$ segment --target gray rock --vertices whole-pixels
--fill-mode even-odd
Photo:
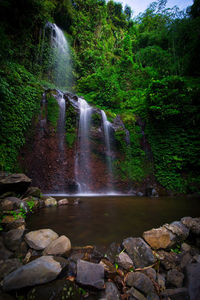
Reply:
[[[19,259],[13,258],[14,259],[1,260],[0,263],[0,280],[4,278],[5,276],[22,266],[21,261],[20,263]]]
[[[4,278],[3,285],[3,289],[6,291],[14,290],[19,289],[25,287],[32,286],[52,281],[53,280],[59,275],[62,269],[60,263],[56,262],[53,258],[52,256],[43,256],[21,267],[15,271],[9,274]]]
[[[131,299],[136,300],[147,300],[147,299],[144,295],[134,288],[132,287],[131,289],[127,291],[127,295],[128,294],[133,297],[129,298]]]
[[[114,263],[117,257],[120,253],[122,249],[121,249],[120,245],[114,242],[113,243],[112,242],[106,252],[106,256],[107,256],[111,263]]]
[[[194,263],[187,265],[186,270],[187,285],[189,293],[190,299],[191,300],[199,300],[200,298],[200,263]]]
[[[77,274],[76,281],[81,284],[84,285],[93,287],[99,289],[103,289],[104,285],[104,269],[102,265],[100,264],[96,264],[88,262],[81,260],[79,260],[77,264]]]
[[[116,286],[113,282],[106,282],[105,297],[108,300],[120,300],[120,294]]]
[[[169,270],[167,274],[167,283],[170,287],[171,285],[176,287],[179,288],[183,286],[184,274],[175,269],[171,269],[173,270]]]
[[[154,280],[155,282],[157,274],[156,273],[155,269],[151,268],[148,269],[143,272],[149,277],[149,278]]]
[[[118,265],[126,270],[129,270],[133,265],[133,261],[131,259],[126,253],[123,252],[121,253],[117,256],[116,261]]]
[[[57,202],[55,198],[52,197],[48,197],[48,198],[44,200],[44,203],[46,207],[57,206]]]
[[[58,206],[68,205],[69,203],[68,199],[62,199],[58,201]]]
[[[32,231],[30,232],[25,235],[25,240],[31,248],[35,249],[36,250],[42,250],[46,248],[50,243],[58,238],[58,237],[57,233],[56,233],[50,229],[40,229],[42,230]]]
[[[167,289],[161,293],[162,299],[166,300],[170,299],[171,300],[188,300],[190,299],[189,296],[187,288],[177,288],[175,289]]]
[[[52,241],[45,249],[43,253],[43,255],[67,255],[71,249],[71,243],[69,239],[65,236],[61,236],[55,240]]]
[[[185,217],[181,219],[181,222],[194,234],[199,235],[200,233],[200,218]]]
[[[170,224],[166,224],[163,226],[172,232],[172,233],[176,235],[176,242],[180,242],[186,240],[189,235],[189,229],[181,222],[175,221]]]
[[[142,293],[146,295],[150,294],[154,292],[154,287],[152,281],[144,274],[140,272],[129,272],[126,277],[125,281],[127,286],[133,287],[140,291]]]
[[[0,238],[0,260],[4,260],[9,258],[14,254],[6,248],[3,242],[3,238],[1,236]]]
[[[150,247],[146,244],[142,238],[135,238],[129,237],[131,238],[128,238],[123,241],[123,245],[126,250],[126,251],[132,260],[135,267],[135,268],[146,267],[154,263],[155,263],[156,260]]]
[[[169,230],[163,226],[163,227],[152,229],[143,233],[143,237],[148,244],[154,249],[168,249],[172,247],[172,246],[176,244],[177,238],[176,240],[176,235],[174,234]]]
[[[4,238],[4,242],[7,248],[12,251],[16,251],[19,247],[21,243],[24,231],[25,230],[17,229],[13,229],[5,233]]]
[[[1,176],[0,179],[0,194],[2,194],[8,191],[12,192],[21,193],[21,194],[25,192],[31,183],[31,179],[29,178],[24,174],[10,174],[6,176],[6,173],[5,176]]]

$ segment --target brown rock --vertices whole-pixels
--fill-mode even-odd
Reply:
[[[143,233],[143,237],[148,244],[154,249],[166,249],[171,247],[176,244],[176,235],[175,235],[164,227],[159,227],[161,228],[153,229],[152,229]]]

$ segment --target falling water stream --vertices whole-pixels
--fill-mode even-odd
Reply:
[[[112,163],[111,143],[110,134],[111,127],[111,123],[108,120],[106,115],[104,111],[102,110],[101,112],[103,125],[104,133],[104,137],[106,150],[105,153],[106,157],[106,161],[108,177],[108,182],[109,188],[113,188],[112,183],[113,176]]]
[[[92,111],[93,110],[84,99],[80,98],[79,97],[78,102],[80,113],[79,125],[78,134],[78,142],[75,163],[75,172],[76,180],[78,184],[79,188],[79,193],[86,193],[90,190],[89,186],[91,182],[90,161],[91,156],[90,149],[90,130]]]

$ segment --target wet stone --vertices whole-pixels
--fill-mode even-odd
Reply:
[[[32,286],[52,281],[53,280],[59,275],[62,270],[60,263],[54,260],[53,257],[49,256],[43,256],[19,268],[5,277],[3,283],[3,289],[6,291],[14,290],[19,289],[25,287]]]
[[[181,219],[181,222],[194,234],[199,235],[200,233],[200,218],[185,217]]]
[[[71,243],[69,239],[65,236],[63,236],[65,235],[61,236],[57,239],[52,241],[45,249],[43,253],[43,255],[62,255],[66,256],[68,255],[70,250],[71,250]]]
[[[128,238],[123,241],[123,245],[125,249],[129,256],[132,260],[135,268],[146,267],[153,264],[156,260],[150,247],[144,241],[142,238],[135,238],[129,237],[131,238]]]
[[[126,270],[129,270],[133,265],[133,261],[131,259],[126,253],[123,252],[121,253],[117,256],[116,261],[120,267],[121,267]]]
[[[106,282],[105,295],[105,299],[110,300],[120,300],[121,298],[120,299],[120,294],[116,286],[113,282]]]
[[[81,260],[79,260],[77,264],[77,274],[76,281],[81,284],[87,286],[93,287],[99,289],[103,289],[104,285],[104,269],[102,265],[100,264],[96,264],[88,262]]]
[[[26,234],[25,236],[25,240],[31,248],[35,249],[36,250],[42,250],[46,248],[50,243],[58,238],[58,235],[53,230],[49,229],[42,229],[40,230],[32,231]]]
[[[140,291],[141,292],[146,295],[150,294],[154,292],[154,287],[151,280],[144,274],[140,272],[130,272],[126,277],[125,281],[128,286],[133,287]]]

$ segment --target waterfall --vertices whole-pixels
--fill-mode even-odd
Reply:
[[[108,175],[108,184],[111,188],[112,184],[113,175],[112,164],[112,160],[111,145],[110,136],[111,124],[107,119],[107,117],[104,111],[102,110],[101,109],[102,120],[103,124],[104,136],[106,150],[105,151],[106,159],[106,163]]]
[[[89,191],[90,189],[89,187],[91,183],[91,176],[90,161],[91,157],[90,148],[90,130],[92,111],[93,110],[84,99],[80,98],[78,100],[78,104],[80,112],[79,126],[78,133],[78,143],[75,162],[75,174],[77,183],[79,187],[79,193],[84,193]]]
[[[57,99],[59,107],[59,116],[57,128],[58,140],[59,149],[60,153],[60,157],[61,159],[64,153],[65,147],[65,104],[65,100],[63,96],[63,93],[59,91],[58,94]]]
[[[67,39],[66,38],[62,30],[55,24],[50,23],[48,22],[45,27],[45,29],[49,28],[51,32],[51,45],[52,53],[50,53],[49,57],[49,61],[50,69],[52,69],[53,74],[53,78],[52,78],[55,85],[60,88],[64,88],[68,90],[71,90],[72,82],[72,72],[71,57],[70,50]]]

